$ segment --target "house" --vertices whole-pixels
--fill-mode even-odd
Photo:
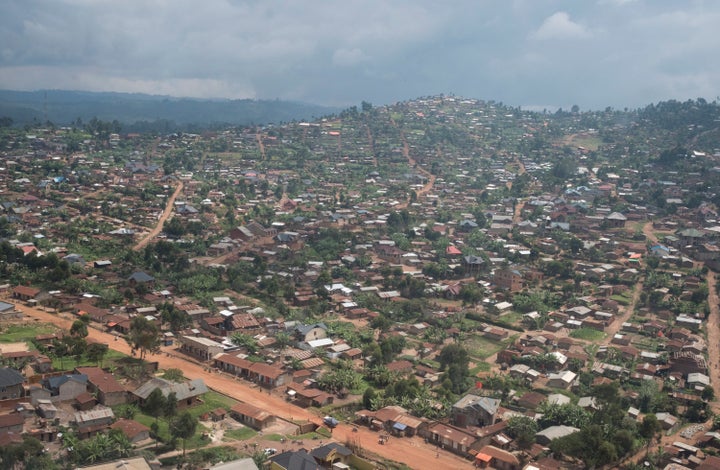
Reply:
[[[231,461],[219,463],[210,467],[209,466],[209,470],[259,470],[252,458],[243,458],[241,459],[231,460]]]
[[[289,384],[287,392],[298,406],[305,407],[309,407],[313,406],[320,407],[334,403],[334,396],[316,388],[307,388],[301,384]]]
[[[77,410],[82,411],[86,411],[93,408],[97,403],[97,401],[93,395],[87,392],[79,394],[75,399],[74,406]]]
[[[339,443],[332,442],[311,450],[310,454],[323,468],[336,468],[332,466],[337,463],[348,465],[350,461],[350,458],[353,454],[352,450]]]
[[[127,279],[130,285],[137,285],[141,284],[146,285],[150,285],[155,282],[155,278],[147,273],[140,271],[138,271],[131,274]]]
[[[429,441],[442,448],[447,449],[464,456],[468,454],[470,447],[478,438],[473,434],[458,428],[438,422],[427,427],[423,434]]]
[[[146,440],[150,438],[150,428],[138,422],[131,419],[121,419],[110,425],[110,429],[120,429],[125,436],[134,444]]]
[[[87,438],[105,430],[114,420],[114,414],[111,408],[99,405],[92,409],[87,411],[76,411],[74,417],[74,421],[77,426],[77,433],[80,438]]]
[[[25,419],[22,413],[9,413],[11,414],[0,415],[0,433],[22,433]]]
[[[20,398],[24,396],[24,388],[23,386],[25,379],[22,374],[11,368],[0,368],[0,400],[5,400],[9,399]]]
[[[173,382],[158,377],[154,377],[144,383],[132,393],[138,401],[142,405],[151,393],[156,389],[160,389],[166,399],[171,393],[175,394],[178,409],[187,408],[198,404],[202,395],[209,392],[202,378],[184,382]]]
[[[497,269],[494,274],[493,279],[498,288],[512,292],[517,292],[523,289],[524,284],[522,274],[517,269],[509,268],[505,268],[501,269]]]
[[[117,460],[96,465],[82,467],[82,470],[152,470],[152,467],[147,462],[144,457],[136,457],[134,458],[125,458],[121,460]]]
[[[24,286],[20,285],[15,287],[12,292],[12,298],[27,302],[34,299],[41,293],[41,289],[28,286]]]
[[[312,456],[303,450],[297,451],[288,451],[273,456],[268,459],[270,463],[269,468],[271,470],[318,470],[322,468]]]
[[[224,352],[225,348],[223,344],[206,338],[193,336],[183,335],[178,338],[180,345],[180,350],[187,354],[203,361],[210,361],[215,356]]]
[[[482,468],[491,468],[499,470],[518,470],[521,468],[521,464],[518,458],[510,452],[491,445],[486,445],[479,450],[475,457],[475,466]]]
[[[74,400],[78,395],[87,392],[88,376],[84,374],[65,374],[60,376],[49,377],[43,380],[43,386],[50,391],[50,399],[53,401],[65,401]]]
[[[22,320],[23,316],[22,312],[16,308],[15,304],[6,302],[0,301],[0,320]]]
[[[327,338],[327,326],[322,323],[317,323],[315,324],[306,325],[304,324],[299,324],[295,325],[294,329],[294,333],[298,341],[307,342],[315,340]]]
[[[245,425],[253,428],[257,430],[261,430],[269,426],[275,422],[276,417],[267,411],[266,411],[246,403],[238,403],[230,409],[230,415],[235,419]]]
[[[549,374],[548,377],[547,386],[549,387],[566,389],[571,385],[577,376],[577,374],[571,371],[567,370],[562,372]]]
[[[618,212],[614,212],[605,217],[605,222],[609,228],[623,228],[628,218],[622,214]]]
[[[564,437],[579,431],[579,429],[574,427],[562,425],[556,426],[551,426],[547,428],[536,433],[536,440],[539,444],[547,446],[554,440],[560,438]]]
[[[252,364],[248,372],[248,378],[262,386],[268,388],[273,388],[281,386],[290,381],[291,377],[290,373],[276,366],[258,362]]]
[[[547,400],[547,396],[538,392],[530,391],[523,394],[517,401],[518,406],[527,409],[535,409],[540,406],[543,402]]]
[[[127,399],[127,390],[117,381],[113,375],[97,367],[77,367],[75,370],[76,373],[88,375],[88,388],[90,392],[96,395],[98,402],[106,406],[113,406],[126,403]]]
[[[454,404],[451,411],[452,421],[457,427],[478,426],[487,426],[495,423],[496,415],[500,404],[500,400],[488,397],[482,397],[470,394],[463,397]]]

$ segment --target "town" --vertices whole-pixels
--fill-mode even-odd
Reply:
[[[3,464],[37,469],[98,468],[121,459],[130,468],[400,469],[479,468],[538,470],[598,468],[720,469],[720,406],[714,389],[720,381],[720,317],[716,272],[720,265],[720,126],[720,105],[700,100],[662,102],[637,110],[531,112],[494,102],[439,94],[380,107],[367,102],[317,120],[186,133],[125,133],[121,125],[97,120],[65,127],[49,124],[0,128],[0,454]]]

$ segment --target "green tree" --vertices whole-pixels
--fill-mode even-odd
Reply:
[[[160,388],[155,388],[147,397],[141,406],[142,411],[146,414],[154,418],[156,423],[157,423],[159,417],[163,414],[163,410],[166,404],[166,398]]]
[[[537,421],[530,417],[526,416],[512,416],[508,421],[507,430],[510,437],[514,438],[518,446],[522,449],[529,449],[535,441],[535,434],[538,432],[539,428]]]
[[[181,369],[173,368],[165,370],[162,377],[167,380],[179,383],[184,381],[185,379],[183,371]]]
[[[257,344],[255,339],[251,336],[243,333],[238,332],[231,335],[231,340],[234,344],[243,348],[250,354],[255,354],[257,351]]]
[[[173,419],[170,424],[170,432],[173,438],[178,438],[182,440],[183,444],[183,458],[185,457],[186,449],[186,441],[195,434],[197,427],[197,420],[188,412],[186,411]]]
[[[92,361],[97,363],[98,367],[102,367],[102,362],[109,349],[109,345],[102,343],[92,343],[88,345],[86,353],[88,360]]]
[[[162,411],[163,416],[167,419],[174,417],[177,413],[177,397],[175,392],[170,392],[166,398]]]
[[[70,330],[70,335],[77,338],[86,338],[88,335],[88,329],[87,322],[80,319],[73,321]]]
[[[129,331],[126,340],[133,349],[140,351],[140,359],[144,360],[148,352],[155,353],[160,350],[160,340],[158,328],[154,322],[148,320],[142,316],[136,316],[131,321]]]

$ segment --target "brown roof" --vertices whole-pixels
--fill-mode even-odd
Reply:
[[[242,313],[233,315],[231,320],[232,324],[235,329],[255,328],[259,328],[261,326],[256,319],[252,314],[248,313]]]
[[[37,288],[26,286],[21,286],[16,286],[13,290],[14,293],[26,296],[33,297],[39,294],[42,291],[38,288]]]
[[[273,416],[272,414],[267,411],[261,409],[249,404],[240,402],[242,403],[238,403],[231,408],[231,412],[246,416],[258,421],[263,421]]]
[[[23,438],[21,434],[10,432],[4,432],[0,434],[0,446],[4,448],[5,447],[14,444],[20,444],[23,442]]]
[[[477,437],[469,433],[453,427],[440,423],[436,423],[430,426],[428,430],[432,433],[437,434],[450,441],[467,447],[474,443],[477,439]]]
[[[511,453],[491,445],[486,445],[479,450],[479,453],[485,454],[490,456],[496,460],[518,466],[521,465],[517,457]]]
[[[413,365],[410,361],[404,360],[398,360],[400,361],[395,361],[387,364],[386,366],[389,371],[408,371],[413,369]]]
[[[18,413],[12,413],[4,415],[0,415],[0,428],[2,428],[20,425],[20,424],[24,423],[24,418],[22,414]]]
[[[90,403],[91,402],[96,401],[95,397],[91,394],[87,392],[83,392],[81,393],[75,397],[75,400],[80,404]]]
[[[88,375],[88,381],[98,389],[104,393],[125,392],[125,388],[117,381],[113,375],[97,367],[77,367],[75,372]]]
[[[713,456],[707,456],[705,460],[695,469],[698,470],[711,470],[715,469],[720,468],[720,458]]]
[[[143,432],[149,432],[150,430],[148,427],[136,421],[128,419],[120,419],[114,423],[109,427],[112,429],[119,429],[130,439],[132,439],[139,434]]]
[[[262,363],[253,363],[251,367],[250,366],[250,371],[259,375],[273,379],[280,377],[284,372],[283,370],[275,366],[270,365]]]
[[[216,358],[216,361],[224,363],[240,368],[249,370],[254,363],[248,360],[229,354],[222,354]]]

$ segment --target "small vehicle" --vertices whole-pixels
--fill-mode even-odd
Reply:
[[[268,448],[264,449],[265,456],[270,456],[275,454],[277,453],[277,449],[273,448]]]
[[[323,419],[323,423],[329,427],[330,429],[334,428],[339,424],[338,420],[330,416],[325,416]]]

